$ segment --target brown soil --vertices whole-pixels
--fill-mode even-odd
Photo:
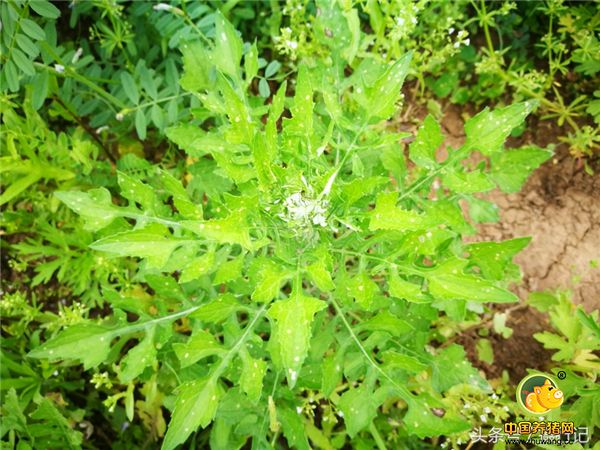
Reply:
[[[478,360],[476,347],[479,337],[474,329],[460,336],[457,342],[463,345],[473,365],[484,371],[488,379],[494,379],[502,376],[502,372],[506,370],[512,383],[516,385],[527,373],[527,369],[535,369],[546,372],[553,353],[547,350],[537,341],[533,338],[533,334],[547,329],[548,325],[544,316],[534,309],[529,308],[523,311],[510,315],[507,321],[507,326],[513,329],[513,333],[508,340],[497,334],[492,333],[487,338],[492,344],[494,359],[492,365]]]
[[[515,289],[523,301],[529,293],[538,290],[571,289],[575,302],[582,305],[589,312],[600,307],[600,268],[593,268],[594,261],[600,262],[600,172],[592,176],[585,173],[561,144],[555,148],[555,157],[534,172],[518,194],[506,194],[498,190],[493,191],[486,197],[497,204],[500,210],[500,222],[493,224],[478,225],[478,233],[473,239],[480,241],[493,240],[497,241],[525,236],[532,236],[531,244],[514,260],[522,267],[523,283]],[[510,139],[507,145],[513,148],[530,142],[542,147],[559,142],[559,137],[566,134],[551,121],[539,121],[534,117],[528,124],[528,131],[518,139]],[[455,105],[446,105],[442,125],[446,138],[446,145],[456,149],[464,142],[463,121],[460,109]],[[428,112],[422,108],[410,113],[411,118],[422,119]]]
[[[571,289],[575,303],[582,305],[588,312],[600,308],[600,268],[593,268],[593,261],[600,261],[600,174],[592,176],[585,173],[562,145],[555,148],[555,157],[535,171],[518,194],[506,194],[496,190],[487,197],[501,209],[499,223],[478,225],[478,233],[473,239],[478,241],[510,239],[516,237],[531,236],[532,240],[529,246],[515,258],[523,273],[523,283],[515,287],[515,291],[523,302],[529,293],[538,290]],[[509,315],[507,325],[513,329],[513,334],[508,340],[492,333],[489,338],[493,346],[495,362],[489,365],[478,360],[476,355],[477,329],[470,330],[459,337],[458,342],[464,346],[471,361],[491,378],[499,377],[503,370],[507,370],[512,381],[516,383],[525,375],[527,367],[544,370],[550,361],[551,353],[546,350],[533,338],[533,334],[549,328],[546,317],[533,309],[526,308]],[[559,142],[558,136],[565,135],[552,122],[533,119],[528,124],[528,131],[518,139],[509,139],[508,146],[515,147],[529,142],[542,147]],[[454,105],[446,105],[442,125],[447,138],[445,143],[453,148],[459,147],[464,140],[463,126],[464,122],[460,109]],[[428,113],[422,109],[411,112],[411,118],[422,118]]]
[[[477,240],[502,240],[531,235],[532,240],[529,246],[514,259],[520,265],[524,276],[523,283],[515,289],[521,298],[525,299],[529,293],[537,290],[572,289],[575,302],[582,305],[588,312],[600,308],[600,269],[593,267],[594,261],[600,262],[600,174],[590,176],[584,172],[561,145],[555,149],[555,157],[535,171],[519,193],[507,194],[495,190],[488,197],[500,208],[500,219],[498,223],[480,225]],[[526,133],[520,139],[510,139],[508,146],[517,146],[530,142],[543,147],[557,142],[563,131],[554,127],[552,122],[532,120]],[[443,124],[450,137],[449,141],[457,146],[464,138],[462,127],[463,120],[455,106],[447,108]]]

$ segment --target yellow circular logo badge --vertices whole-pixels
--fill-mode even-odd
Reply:
[[[564,400],[564,394],[558,387],[555,381],[550,377],[544,374],[533,374],[525,377],[520,383],[517,389],[517,402],[527,411],[534,414],[543,414],[553,409],[560,407]]]

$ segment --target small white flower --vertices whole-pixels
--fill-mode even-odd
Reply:
[[[153,9],[156,11],[170,11],[172,8],[172,6],[168,4],[164,3],[159,3],[155,5],[154,4]]]
[[[491,413],[491,409],[490,408],[486,406],[484,409],[484,411],[486,414],[490,414]]]
[[[483,423],[487,423],[487,416],[482,414],[481,416],[480,414],[480,418]]]
[[[325,218],[322,214],[318,214],[313,217],[313,224],[317,225],[321,225],[323,227],[327,226],[327,223]]]
[[[286,199],[286,203],[296,203],[300,202],[302,198],[301,193],[295,193]]]
[[[498,397],[495,393],[493,394],[492,394],[491,398],[495,400],[499,398]]]
[[[56,72],[60,73],[64,73],[65,67],[63,65],[59,64],[55,64],[54,67],[56,71]]]
[[[415,26],[417,23],[417,19],[416,17],[412,17],[411,21]]]
[[[317,198],[305,197],[301,192],[297,192],[287,197],[283,203],[287,210],[285,215],[281,216],[284,221],[288,222],[290,221],[298,223],[303,226],[307,226],[311,224],[317,225],[326,226],[325,214],[327,205],[327,201]],[[309,195],[313,192],[311,187],[307,183],[305,179],[303,179]]]
[[[297,49],[298,45],[299,44],[295,41],[291,40],[287,40],[286,43],[286,45],[290,48],[294,50]]]
[[[451,35],[454,33],[455,29],[452,27],[450,27],[448,31],[448,34]]]
[[[98,135],[105,131],[106,131],[110,128],[106,125],[96,128],[95,133]]]
[[[396,20],[397,25],[399,26],[403,26],[405,22],[404,18],[400,17],[399,16]]]
[[[460,44],[460,42],[458,41],[456,42],[454,42],[453,47],[455,48],[459,48]]]
[[[297,413],[300,414],[302,413],[303,409],[301,406],[297,406],[296,409]]]
[[[507,412],[509,411],[509,410],[508,406],[503,406],[503,408],[502,409]]]
[[[467,38],[464,42],[464,44],[468,46],[469,44],[470,46],[470,38]]]
[[[463,407],[463,409],[467,409],[470,408],[470,404],[469,403],[465,403]]]
[[[115,119],[120,122],[123,121],[124,117],[124,114],[120,112],[115,115]]]

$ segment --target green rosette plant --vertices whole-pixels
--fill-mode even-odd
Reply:
[[[285,438],[290,448],[340,448],[351,441],[353,446],[401,447],[417,440],[439,436],[466,436],[473,423],[464,416],[455,386],[466,385],[477,392],[492,393],[490,385],[468,361],[461,345],[447,343],[441,330],[457,330],[459,323],[476,320],[489,304],[519,301],[507,287],[521,277],[512,257],[527,245],[528,239],[467,243],[464,238],[475,233],[462,205],[476,221],[493,218],[495,209],[479,195],[497,187],[509,192],[518,191],[528,174],[552,154],[535,146],[504,150],[504,139],[531,113],[534,103],[521,103],[491,111],[486,109],[465,122],[465,144],[441,157],[444,135],[435,118],[428,116],[415,136],[388,129],[386,121],[395,115],[402,98],[401,87],[410,65],[410,53],[387,65],[367,57],[350,61],[342,51],[300,66],[295,82],[283,82],[268,102],[255,91],[259,55],[255,45],[245,45],[225,17],[216,15],[215,42],[183,45],[184,74],[180,85],[201,102],[193,120],[170,127],[166,136],[188,155],[189,175],[157,166],[141,175],[118,173],[119,196],[104,188],[82,191],[59,191],[54,195],[83,218],[85,228],[101,236],[90,247],[105,256],[133,258],[132,282],[145,291],[122,288],[103,291],[115,314],[102,320],[89,319],[61,331],[29,352],[29,357],[83,364],[85,370],[114,370],[129,419],[143,413],[151,389],[154,401],[171,412],[162,448],[170,450],[187,441],[217,449],[239,448],[250,440],[253,448],[270,448]],[[509,414],[498,407],[498,419]],[[473,165],[475,153],[484,157]]]

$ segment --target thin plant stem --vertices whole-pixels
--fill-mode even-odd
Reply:
[[[565,119],[575,131],[579,131],[580,129],[576,122],[568,115],[563,115],[567,110],[562,102],[562,98],[560,102],[553,102],[545,98],[543,94],[536,93],[529,89],[515,84],[515,88],[528,96],[537,100],[549,109],[555,112]],[[490,56],[495,60],[496,58],[496,52],[492,42],[488,24],[485,0],[481,0],[481,11],[477,11],[483,16],[481,21],[484,31],[486,42]],[[513,84],[516,80],[503,71],[498,71],[497,74],[505,81]],[[558,96],[560,98],[559,93]]]
[[[379,450],[387,450],[387,446],[386,445],[375,425],[373,421],[369,424],[369,430],[372,435]]]
[[[368,124],[368,118],[355,135],[346,152],[342,158],[339,164],[333,173],[328,180],[322,192],[319,194],[318,199],[319,201],[327,197],[339,173],[343,167],[349,156],[356,146],[358,139],[362,134],[366,128]]]
[[[193,94],[190,92],[182,93],[154,100],[139,104],[133,107],[125,109],[124,112],[129,113],[137,110],[141,108],[145,108],[151,106],[166,102],[171,100],[189,96]]]
[[[245,342],[259,320],[262,316],[268,306],[264,303],[256,312],[250,323],[246,327],[242,335],[234,345],[223,358],[215,370],[211,373],[211,381],[217,381],[218,379],[227,368],[232,360],[238,353],[241,347]]]
[[[350,335],[353,340],[370,365],[386,379],[397,391],[400,397],[408,403],[413,397],[409,390],[404,386],[400,385],[379,366],[372,358],[359,340],[351,326],[347,320],[343,311],[339,305],[331,295],[329,299]]]
[[[495,52],[488,25],[488,19],[486,9],[485,0],[481,0],[481,6],[482,10],[481,13],[483,18],[482,22],[487,45],[491,56],[495,59]]]
[[[120,110],[125,109],[126,105],[118,99],[85,77],[79,74],[69,67],[65,67],[64,72],[59,72],[54,68],[42,63],[34,62],[33,64],[40,69],[45,70],[65,78],[69,77],[85,85],[102,97],[107,100],[113,105]]]
[[[112,163],[116,163],[116,159],[98,136],[90,126],[81,119],[76,113],[71,110],[69,106],[64,103],[61,98],[55,95],[53,99],[63,107],[82,128],[93,138],[103,151]]]

